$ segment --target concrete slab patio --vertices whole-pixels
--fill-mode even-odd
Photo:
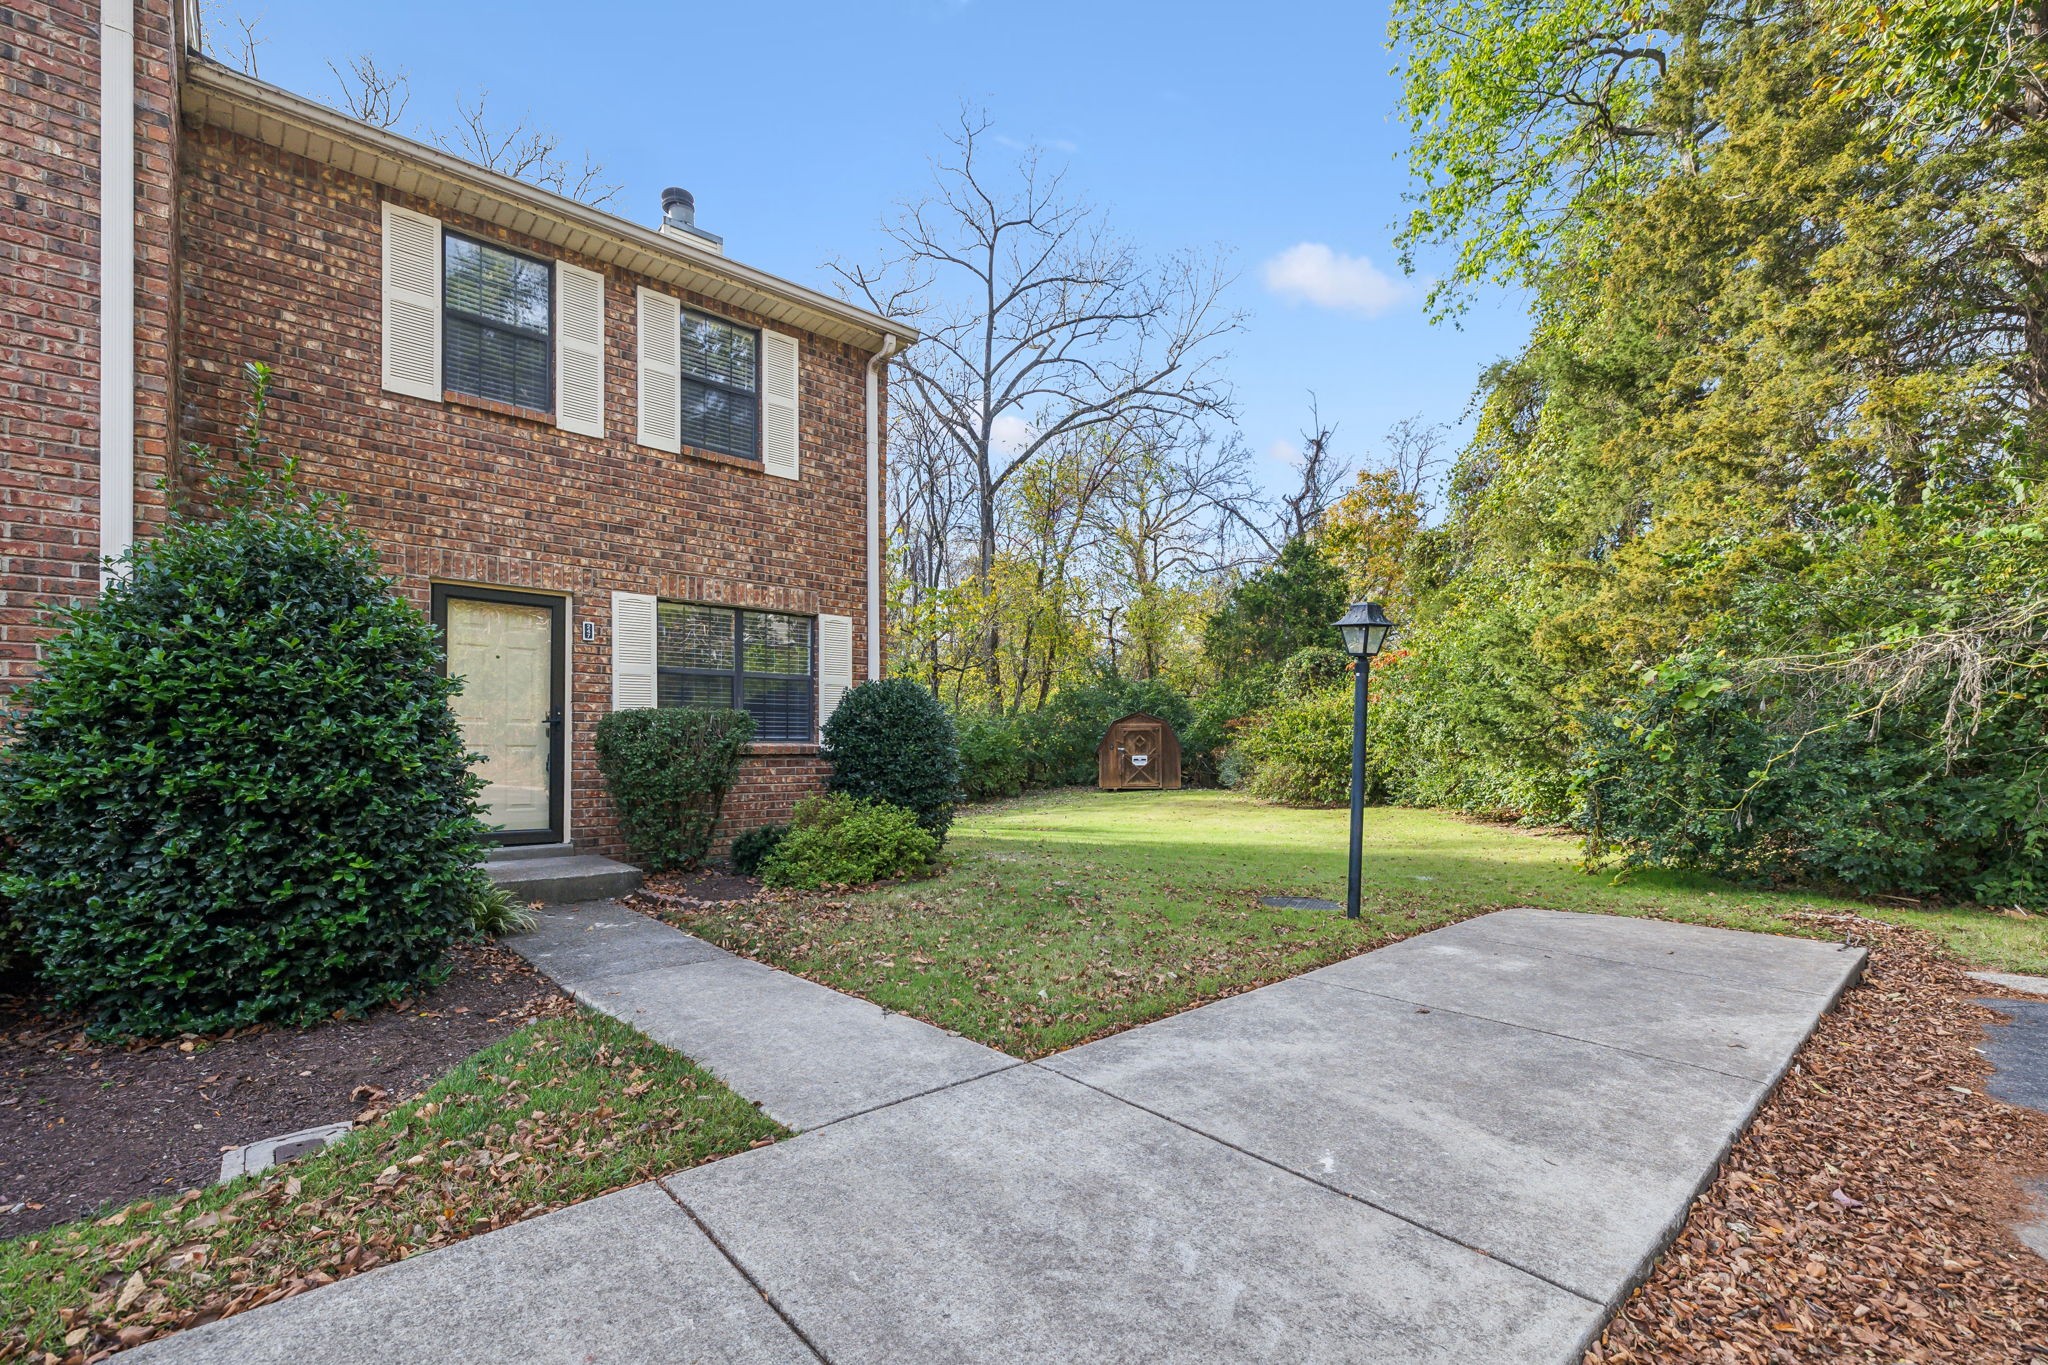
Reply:
[[[584,999],[681,1048],[806,1133],[145,1348],[147,1361],[452,1359],[580,1362],[813,1358],[836,1362],[1237,1360],[1485,1363],[1574,1361],[1658,1250],[1812,1026],[1861,967],[1860,948],[1637,921],[1521,910],[1486,916],[1028,1065],[716,949],[613,906],[555,914],[520,948]],[[543,1253],[574,1262],[574,1272],[536,1274],[523,1297],[502,1284]]]

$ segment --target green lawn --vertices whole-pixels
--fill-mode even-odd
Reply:
[[[1824,933],[1783,918],[1789,911],[1848,910],[1929,928],[1975,965],[2048,972],[2048,919],[2018,920],[1976,910],[1913,912],[1812,895],[1750,891],[1705,879],[1664,873],[1588,874],[1578,871],[1576,842],[1417,810],[1378,808],[1366,812],[1364,918],[1354,923],[1327,912],[1267,911],[1256,904],[1261,894],[1344,896],[1346,812],[1273,808],[1228,792],[1120,793],[1072,790],[971,809],[955,825],[945,870],[933,878],[848,896],[811,895],[730,905],[670,907],[671,920],[713,941],[1021,1056],[1034,1056],[1323,964],[1417,930],[1509,905],[1659,916],[1756,929]]]
[[[469,1059],[425,1093],[316,1156],[223,1186],[129,1206],[104,1216],[0,1244],[0,1359],[84,1357],[362,1270],[785,1135],[784,1130],[696,1065],[604,1015],[584,1014],[532,1024]]]

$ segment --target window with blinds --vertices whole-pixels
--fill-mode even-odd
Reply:
[[[811,618],[664,601],[657,608],[656,671],[659,706],[733,707],[747,711],[754,719],[756,740],[776,742],[809,742],[814,738],[815,650]]]
[[[681,313],[680,382],[682,441],[687,445],[751,459],[760,457],[760,335],[757,331],[685,309]]]
[[[553,411],[552,352],[552,269],[547,263],[449,233],[443,233],[443,377],[446,390],[544,412]]]

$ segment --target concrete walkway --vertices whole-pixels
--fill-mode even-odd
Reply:
[[[1861,949],[1646,921],[1523,910],[1488,915],[1029,1065],[728,954],[613,906],[551,916],[520,949],[581,997],[692,1055],[803,1135],[454,1246],[141,1349],[135,1359],[184,1362],[505,1361],[1150,1361],[1573,1362],[1653,1258],[1814,1023],[1861,967]]]

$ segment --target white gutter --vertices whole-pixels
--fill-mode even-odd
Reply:
[[[100,381],[99,410],[99,551],[103,560],[120,556],[130,548],[134,535],[136,325],[135,321],[135,18],[136,0],[108,0],[102,7],[100,34],[101,57],[100,270],[99,317]],[[113,574],[103,566],[103,582]]]
[[[867,679],[872,680],[882,677],[883,641],[886,625],[884,604],[880,449],[879,376],[881,366],[898,350],[898,337],[885,334],[881,348],[867,361],[865,383],[866,429],[867,612]]]

